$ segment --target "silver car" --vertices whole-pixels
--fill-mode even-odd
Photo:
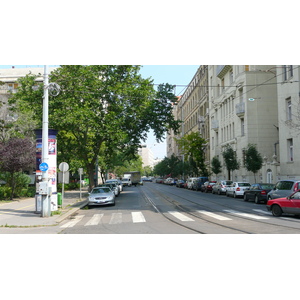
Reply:
[[[281,180],[277,182],[273,189],[268,193],[267,198],[268,200],[272,199],[281,198],[289,196],[300,189],[300,181],[290,180]]]
[[[115,195],[113,191],[108,187],[96,187],[92,189],[93,190],[89,193],[88,202],[88,207],[95,205],[105,205],[110,204],[114,206],[115,204]]]

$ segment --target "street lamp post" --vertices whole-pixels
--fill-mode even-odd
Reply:
[[[50,200],[48,190],[48,134],[48,103],[49,99],[48,88],[49,81],[48,76],[48,66],[44,65],[44,85],[43,108],[43,113],[42,136],[42,164],[43,162],[45,167],[41,170],[42,172],[42,181],[47,190],[42,195],[41,216],[44,217],[49,217],[50,215]]]

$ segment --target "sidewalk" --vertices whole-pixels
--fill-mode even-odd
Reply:
[[[18,200],[8,203],[0,203],[0,226],[8,226],[25,227],[52,226],[57,224],[61,222],[75,213],[81,208],[85,206],[87,202],[87,189],[83,189],[81,195],[82,199],[80,199],[80,191],[65,191],[64,196],[63,203],[63,208],[60,208],[61,214],[54,215],[49,217],[41,217],[41,214],[35,212],[36,209],[35,198],[29,198]]]

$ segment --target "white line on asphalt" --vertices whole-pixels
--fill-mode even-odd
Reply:
[[[118,224],[122,223],[122,213],[113,213],[110,221],[109,224]]]
[[[215,213],[210,212],[202,210],[198,210],[197,212],[201,214],[203,214],[219,220],[233,220],[231,219],[230,218],[215,214]]]
[[[98,225],[100,221],[104,214],[94,214],[93,216],[84,226]]]
[[[85,215],[81,215],[79,216],[75,216],[74,219],[68,222],[61,226],[59,227],[62,228],[72,227],[76,224],[80,221],[81,221],[84,216]]]
[[[264,217],[251,214],[245,213],[241,213],[236,211],[230,210],[223,210],[226,212],[231,213],[237,215],[239,215],[245,217],[256,219],[270,219],[265,217]]]
[[[146,222],[146,221],[143,214],[141,213],[143,212],[131,212],[132,218],[133,223]]]
[[[265,214],[270,215],[271,215],[271,212],[266,211],[258,209],[253,209],[253,211],[254,211]]]
[[[188,217],[181,213],[173,211],[169,211],[170,214],[182,221],[194,221],[194,220]]]

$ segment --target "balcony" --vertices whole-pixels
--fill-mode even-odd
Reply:
[[[218,78],[222,79],[226,73],[230,70],[231,70],[232,66],[230,65],[218,65],[216,68],[216,73]]]
[[[217,120],[212,120],[211,123],[211,129],[215,130],[216,131],[220,130],[219,129],[219,121]]]
[[[243,117],[245,113],[245,102],[241,102],[241,103],[236,104],[235,108],[236,110],[236,115],[239,117]]]

